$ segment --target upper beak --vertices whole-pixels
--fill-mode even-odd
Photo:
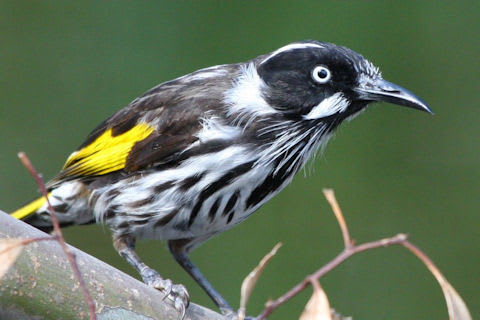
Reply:
[[[408,90],[404,88],[380,78],[374,79],[376,80],[367,81],[355,90],[359,95],[359,98],[363,100],[376,101],[382,101],[413,108],[433,114],[432,110],[428,106],[424,101]]]

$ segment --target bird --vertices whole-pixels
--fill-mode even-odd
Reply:
[[[157,271],[147,266],[135,252],[135,242],[144,239],[165,240],[173,257],[205,291],[224,315],[236,315],[235,311],[191,261],[188,254],[201,243],[243,221],[288,185],[295,175],[318,150],[323,148],[341,123],[354,118],[373,102],[386,102],[432,113],[427,104],[410,91],[384,79],[378,67],[358,53],[346,47],[314,40],[306,40],[288,44],[276,50],[244,62],[208,67],[155,86],[98,125],[68,158],[60,172],[47,183],[48,198],[62,226],[105,223],[112,232],[114,247],[125,260],[136,269],[145,283],[164,292],[183,317],[190,300],[188,292],[184,286],[163,278]],[[39,198],[11,214],[42,230],[49,231],[52,225],[45,198]]]

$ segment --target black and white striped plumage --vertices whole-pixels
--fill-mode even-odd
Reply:
[[[69,159],[65,168],[50,184],[52,204],[56,207],[62,222],[82,224],[97,221],[105,222],[113,231],[116,247],[140,272],[146,282],[162,288],[169,287],[170,283],[158,282],[158,274],[144,265],[133,251],[135,240],[145,238],[167,240],[175,257],[204,288],[223,312],[230,312],[231,308],[191,264],[186,255],[189,250],[212,236],[241,222],[284,188],[318,148],[326,144],[332,133],[343,120],[352,118],[373,101],[386,101],[428,111],[426,104],[406,90],[382,79],[380,71],[360,55],[347,48],[315,41],[307,41],[290,44],[275,51],[243,63],[224,65],[203,69],[155,87],[116,113],[96,128]],[[96,151],[122,140],[133,139],[131,147],[120,156],[113,150],[100,155]],[[46,209],[43,205],[27,221],[41,227],[50,225]],[[173,286],[176,306],[182,309],[188,302],[188,296],[181,286]],[[139,134],[135,133],[139,126],[147,127]],[[95,151],[85,152],[90,147]]]

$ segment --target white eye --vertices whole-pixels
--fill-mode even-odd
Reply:
[[[315,82],[322,84],[327,83],[330,79],[331,78],[331,74],[329,70],[324,66],[316,66],[312,71],[312,77]]]

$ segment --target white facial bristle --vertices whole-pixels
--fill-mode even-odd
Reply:
[[[294,43],[287,45],[278,49],[272,53],[259,64],[262,64],[266,62],[275,56],[284,52],[285,52],[297,49],[312,48],[323,48],[321,45],[313,43]]]
[[[341,93],[335,93],[335,94],[323,100],[317,105],[312,108],[308,114],[304,115],[304,119],[308,120],[312,120],[326,117],[332,115],[336,113],[345,111],[349,104],[349,100]]]

